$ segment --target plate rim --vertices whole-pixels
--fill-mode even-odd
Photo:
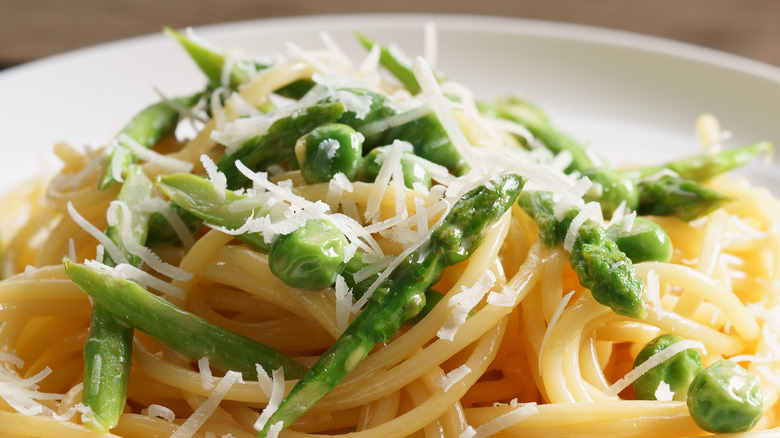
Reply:
[[[198,33],[208,38],[226,36],[232,33],[245,33],[248,28],[265,25],[275,29],[284,26],[304,26],[313,23],[327,23],[328,27],[346,28],[348,22],[383,26],[389,28],[421,28],[425,22],[432,21],[439,27],[443,25],[459,30],[476,31],[490,31],[595,43],[613,47],[627,48],[711,64],[726,69],[767,79],[780,85],[780,67],[737,54],[673,39],[630,31],[585,24],[539,19],[478,14],[434,13],[336,13],[257,18],[192,26]],[[0,71],[0,81],[6,81],[31,69],[44,68],[48,65],[82,56],[92,56],[103,51],[142,44],[154,44],[166,39],[162,31],[108,41],[51,55],[23,63]]]

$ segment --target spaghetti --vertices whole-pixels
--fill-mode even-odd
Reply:
[[[332,435],[357,437],[607,436],[691,436],[707,434],[693,420],[684,401],[634,400],[632,364],[640,349],[660,333],[673,333],[701,352],[704,366],[729,357],[749,370],[760,384],[764,413],[748,437],[780,432],[780,203],[767,190],[721,174],[705,184],[732,199],[714,211],[689,223],[673,217],[647,216],[669,234],[674,251],[670,261],[642,262],[633,267],[644,285],[647,318],[639,320],[616,314],[593,298],[567,262],[573,234],[552,248],[541,242],[538,225],[516,203],[487,230],[483,241],[466,261],[447,268],[433,286],[444,298],[421,319],[407,324],[388,342],[379,345],[332,391],[278,436],[294,437]],[[145,205],[114,205],[121,183],[98,190],[106,151],[79,151],[60,143],[54,149],[64,165],[48,184],[38,179],[12,194],[2,204],[5,217],[23,217],[3,248],[3,279],[0,287],[0,436],[106,436],[85,426],[91,410],[82,402],[85,345],[93,302],[67,277],[61,261],[118,260],[103,232],[125,208],[150,214],[165,213],[174,239],[136,248],[145,262],[138,272],[125,268],[121,275],[143,284],[167,301],[220,327],[282,352],[308,367],[341,335],[369,297],[360,302],[340,277],[331,287],[310,292],[291,287],[271,272],[268,255],[236,238],[254,225],[248,221],[232,228],[213,223],[192,234],[159,191]],[[264,199],[291,209],[282,220],[263,225],[263,233],[287,234],[302,225],[295,215],[330,216],[347,238],[349,251],[371,255],[362,277],[388,276],[403,256],[422,243],[461,195],[501,174],[518,173],[527,179],[525,189],[554,192],[563,206],[581,205],[589,184],[565,171],[572,158],[523,144],[536,141],[525,125],[486,116],[463,86],[437,79],[424,60],[415,61],[413,72],[422,92],[414,95],[379,71],[379,45],[357,67],[327,38],[328,50],[308,52],[293,46],[294,57],[256,71],[234,92],[230,92],[231,68],[239,62],[228,56],[220,74],[224,96],[194,110],[207,119],[192,139],[163,138],[147,153],[142,145],[131,146],[149,179],[188,168],[222,190],[227,183],[213,162],[255,136],[270,132],[274,123],[319,101],[337,101],[358,114],[365,102],[320,92],[353,83],[382,94],[398,113],[374,120],[366,132],[374,135],[428,115],[437,119],[453,150],[472,171],[456,176],[444,166],[408,153],[399,142],[389,148],[375,181],[349,181],[341,174],[326,182],[308,183],[288,161],[261,168]],[[277,373],[253,382],[244,374],[212,368],[208,357],[187,357],[136,329],[125,409],[108,436],[139,437],[161,436],[252,437],[296,384]],[[404,159],[421,165],[435,184],[402,185]],[[274,92],[303,79],[318,84],[299,100],[287,101]],[[229,209],[245,212],[261,206],[249,191]],[[582,209],[571,234],[588,218],[609,225],[592,206]],[[700,138],[717,140],[719,127],[709,118],[701,122]],[[623,218],[617,210],[610,221]]]

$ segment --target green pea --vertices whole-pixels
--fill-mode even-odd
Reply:
[[[748,431],[754,427],[763,414],[763,403],[759,385],[754,376],[735,362],[727,360],[720,360],[703,370],[692,382],[688,391],[687,404],[690,414],[699,427],[704,430],[716,433],[731,433]]]
[[[596,201],[600,203],[602,208],[603,216],[609,220],[617,207],[624,201],[627,207],[635,211],[639,202],[639,193],[634,182],[624,173],[605,167],[593,167],[583,171],[582,175],[588,177],[594,184],[593,189],[585,195],[584,199],[589,202]]]
[[[411,189],[415,183],[421,183],[427,188],[431,188],[431,177],[429,173],[419,162],[415,160],[412,151],[402,153],[401,163],[405,186]],[[388,146],[373,148],[364,158],[361,179],[371,182],[375,180],[379,172],[382,163],[388,151]]]
[[[338,274],[343,271],[345,264],[344,258],[346,247],[348,243],[342,232],[326,219],[313,219],[288,235],[279,235],[274,238],[269,251],[269,266],[272,272],[290,286],[302,289],[316,290],[327,287],[334,283]]]
[[[664,362],[651,369],[634,381],[633,388],[637,399],[648,400],[656,400],[655,393],[662,381],[669,385],[670,389],[674,393],[673,400],[682,401],[686,398],[689,386],[698,373],[703,369],[700,354],[694,349],[686,349]],[[654,355],[683,339],[670,334],[665,334],[655,338],[646,345],[637,356],[634,363],[634,369]]]
[[[651,261],[668,262],[671,258],[673,251],[672,243],[668,235],[661,226],[645,218],[637,217],[629,230],[625,231],[623,229],[625,219],[617,222],[609,226],[606,231],[607,236],[617,244],[619,249],[627,255],[633,263],[640,263],[646,261]]]
[[[295,147],[295,152],[301,168],[302,175],[306,182],[310,184],[330,181],[338,173],[343,173],[350,181],[354,181],[357,177],[362,165],[362,147],[364,139],[363,135],[346,125],[337,123],[333,123],[318,127],[298,140]]]

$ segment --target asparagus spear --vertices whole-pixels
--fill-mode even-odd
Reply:
[[[225,174],[229,188],[237,188],[245,184],[247,180],[235,166],[235,161],[240,161],[251,169],[257,169],[295,159],[294,147],[297,140],[302,136],[322,125],[335,122],[344,114],[344,106],[340,103],[324,103],[314,105],[298,112],[291,116],[281,118],[275,121],[264,135],[255,136],[232,154],[223,156],[217,163],[218,169]]]
[[[380,55],[380,64],[388,70],[392,74],[413,94],[419,93],[420,87],[413,73],[411,64],[396,53],[391,50],[387,47],[379,45]],[[359,41],[367,50],[371,50],[377,43],[360,33],[354,32]]]
[[[669,162],[656,166],[652,166],[636,169],[630,172],[638,172],[639,178],[645,178],[653,175],[665,169],[671,170],[676,173],[682,178],[700,182],[705,181],[720,174],[752,162],[760,155],[766,153],[771,153],[773,146],[771,142],[760,142],[754,144],[728,149],[716,154],[704,153],[680,160]]]
[[[166,27],[164,32],[178,41],[209,81],[209,88],[213,89],[221,85],[222,73],[225,61],[224,55],[209,48],[173,29]],[[233,65],[230,72],[229,87],[234,91],[251,80],[252,73],[269,68],[272,65],[254,61],[249,62],[243,61]],[[274,92],[287,97],[299,99],[316,84],[312,81],[307,79],[293,82]]]
[[[697,218],[714,210],[730,199],[698,183],[750,162],[763,153],[770,152],[773,147],[771,143],[763,142],[727,150],[716,154],[703,154],[654,166],[620,171],[594,166],[583,147],[569,137],[552,127],[546,114],[536,106],[516,98],[509,98],[490,105],[482,102],[481,110],[487,114],[522,124],[540,141],[555,154],[566,151],[572,154],[573,161],[565,170],[569,173],[576,171],[586,176],[599,186],[600,190],[586,195],[586,201],[594,200],[601,203],[604,216],[608,219],[620,203],[626,201],[626,206],[643,214],[666,215],[675,216],[687,221]],[[659,180],[647,181],[649,177],[664,170],[670,170],[677,173],[677,177],[665,176]]]
[[[498,219],[513,203],[524,182],[519,176],[509,175],[473,190],[462,197],[453,207],[439,227],[435,228],[429,240],[405,259],[375,292],[364,309],[349,326],[344,333],[301,379],[269,419],[258,436],[265,437],[271,427],[280,422],[284,429],[334,388],[369,352],[377,343],[388,341],[402,325],[419,313],[424,304],[426,290],[438,277],[444,268],[467,259],[482,241],[486,227]]]
[[[116,145],[111,151],[101,176],[98,181],[98,187],[103,190],[111,186],[115,181],[115,175],[120,174],[131,164],[137,161],[137,157],[122,141],[122,137],[126,135],[145,148],[150,148],[164,138],[174,133],[179,117],[179,113],[176,107],[164,101],[149,106],[136,115],[131,120],[121,131],[117,138]],[[201,98],[201,92],[190,96],[172,99],[175,104],[184,107],[191,107]]]
[[[692,220],[710,213],[732,199],[714,190],[693,181],[667,175],[657,180],[642,181],[638,184],[639,200],[636,209],[637,213],[641,215],[674,216],[686,221]]]
[[[232,370],[240,372],[247,378],[257,380],[256,364],[260,364],[269,376],[273,370],[284,367],[286,377],[295,378],[302,375],[306,368],[291,358],[271,348],[262,345],[250,339],[214,325],[199,317],[176,307],[165,300],[156,296],[133,281],[117,278],[102,269],[64,260],[66,273],[80,288],[119,320],[146,333],[185,355],[191,358],[209,357],[210,365],[222,371]]]
[[[132,353],[133,328],[119,322],[97,302],[93,307],[89,330],[83,353],[84,358],[83,403],[92,410],[93,416],[86,417],[86,425],[96,431],[106,431],[116,426],[125,405]],[[150,198],[152,185],[139,166],[131,166],[117,199],[131,205]],[[133,266],[140,267],[142,260],[127,250],[127,243],[123,239],[122,232],[125,216],[120,214],[116,225],[108,227],[106,234]],[[142,245],[146,238],[149,215],[133,210],[130,219],[133,240]],[[116,266],[116,262],[107,254],[104,259],[105,265]]]
[[[594,298],[600,303],[609,307],[616,313],[638,319],[643,319],[646,315],[643,300],[643,287],[630,259],[618,248],[617,244],[608,238],[602,226],[589,218],[580,227],[572,249],[569,255],[569,261],[583,287],[590,289]],[[563,240],[573,220],[580,211],[576,208],[572,208],[561,221],[557,220],[554,213],[554,201],[551,193],[540,191],[523,191],[518,198],[518,204],[536,221],[540,231],[540,236],[547,246],[553,247]]]

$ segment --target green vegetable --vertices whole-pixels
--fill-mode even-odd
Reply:
[[[93,430],[106,431],[116,426],[124,409],[131,365],[133,328],[119,322],[105,308],[96,302],[93,307],[88,334],[83,351],[84,362],[83,393],[82,397],[85,405],[91,409],[94,415],[86,420],[85,424]],[[150,198],[153,186],[139,166],[131,165],[117,199],[129,205],[135,205]],[[128,243],[122,235],[123,225],[128,218],[122,214],[117,214],[117,224],[107,227],[106,234],[130,263],[139,268],[143,262],[140,258],[127,250]],[[131,209],[129,218],[131,234],[130,239],[137,244],[143,244],[146,239],[149,214],[141,213],[135,209]],[[104,264],[115,267],[117,263],[107,253],[104,257]]]
[[[411,147],[403,152],[400,162],[401,164],[405,186],[412,189],[415,183],[420,183],[428,189],[431,185],[431,177],[428,172],[420,163],[421,158],[414,155]],[[389,150],[389,145],[372,149],[364,158],[361,177],[364,181],[373,182],[378,175],[382,164]]]
[[[129,166],[137,161],[137,156],[122,141],[123,136],[127,136],[144,148],[151,148],[164,138],[173,135],[180,115],[177,107],[192,107],[201,97],[201,92],[190,96],[172,99],[171,102],[165,101],[150,105],[134,116],[131,120],[120,132],[117,136],[115,146],[111,149],[101,175],[98,180],[98,188],[103,190],[109,187],[115,182],[114,175],[117,174],[121,175]]]
[[[344,333],[301,379],[260,431],[259,436],[265,437],[271,425],[281,421],[284,429],[334,388],[369,352],[377,343],[388,341],[402,325],[418,314],[424,304],[426,290],[438,277],[444,268],[467,259],[482,241],[487,226],[499,218],[513,203],[524,182],[520,177],[509,175],[487,186],[483,185],[464,195],[453,207],[440,226],[434,229],[430,239],[406,258],[374,293],[364,309],[349,326]]]
[[[553,127],[550,123],[548,118],[541,109],[530,103],[514,97],[500,99],[492,105],[481,103],[482,111],[495,117],[509,120],[522,125],[541,143],[556,155],[564,151],[570,153],[573,160],[565,170],[568,174],[575,171],[582,172],[591,168],[594,164],[583,147],[567,135]]]
[[[702,369],[701,356],[695,349],[686,349],[651,369],[634,381],[633,387],[636,398],[643,400],[656,400],[656,392],[662,382],[667,384],[674,395],[672,400],[681,401],[686,399],[689,386]],[[648,343],[641,351],[636,358],[633,365],[635,369],[652,356],[683,339],[668,333],[657,337]]]
[[[582,172],[582,175],[589,178],[594,184],[593,188],[584,197],[585,202],[595,201],[599,202],[601,206],[603,215],[607,219],[611,218],[614,211],[624,202],[626,207],[635,211],[639,203],[639,192],[634,181],[628,177],[625,173],[605,167],[593,167]]]
[[[736,363],[728,360],[719,360],[699,373],[690,385],[687,397],[687,405],[690,413],[696,424],[704,430],[716,433],[732,433],[750,431],[760,419],[763,413],[763,401],[759,385],[754,376]]]
[[[569,261],[583,287],[590,289],[594,298],[600,303],[609,307],[616,313],[638,319],[643,319],[646,315],[644,302],[642,281],[638,276],[631,262],[612,240],[608,238],[604,229],[595,221],[588,219],[580,227],[569,256]],[[555,217],[552,193],[540,191],[523,191],[518,198],[518,203],[536,222],[540,231],[540,237],[549,247],[553,247],[563,240],[572,221],[579,212],[579,208],[572,208],[560,222]]]
[[[636,217],[629,230],[623,230],[625,223],[625,219],[612,224],[606,230],[607,237],[616,243],[618,247],[634,264],[649,261],[668,262],[672,257],[673,249],[670,237],[663,228],[654,222],[644,218]]]
[[[765,141],[727,150],[715,154],[707,153],[680,160],[667,163],[657,166],[653,166],[637,169],[631,172],[637,172],[639,178],[649,177],[665,169],[671,170],[678,174],[681,178],[693,180],[699,182],[705,181],[717,175],[747,164],[763,153],[770,153],[773,149],[773,144]]]
[[[639,215],[674,216],[686,221],[690,221],[702,216],[706,215],[733,199],[712,189],[690,180],[681,179],[673,176],[665,175],[659,179],[643,181],[638,184],[639,192],[639,203],[636,210]]]
[[[412,144],[414,148],[414,155],[448,168],[452,172],[457,175],[462,175],[468,172],[469,168],[455,148],[434,112],[428,112],[424,116],[385,130],[374,144],[387,145],[396,140],[406,141]]]
[[[355,34],[359,41],[367,50],[371,50],[375,45],[379,45],[380,55],[379,63],[384,67],[392,74],[413,94],[419,93],[420,87],[415,77],[409,60],[397,50],[392,50],[389,48],[377,43],[360,33],[356,32]]]
[[[342,232],[326,219],[313,219],[308,221],[301,227],[289,234],[276,236],[273,241],[269,253],[269,266],[272,272],[290,286],[303,289],[322,289],[334,284],[337,276],[343,271],[345,265],[344,254],[348,243]]]
[[[269,376],[274,369],[284,366],[286,378],[299,378],[305,371],[305,367],[280,352],[210,323],[199,317],[176,307],[163,299],[158,297],[132,281],[117,278],[102,270],[66,260],[64,262],[66,273],[80,288],[119,320],[142,331],[192,359],[209,358],[211,366],[222,371],[231,370],[241,372],[246,379],[258,379],[255,364],[260,364]]]
[[[334,123],[321,126],[300,138],[295,145],[295,152],[305,181],[310,184],[330,181],[338,173],[342,173],[351,181],[355,181],[362,165],[362,145],[365,137],[347,125]]]
[[[232,154],[223,156],[217,163],[218,170],[224,173],[229,187],[234,189],[242,186],[249,181],[238,169],[235,165],[235,161],[240,161],[250,169],[264,169],[270,165],[284,162],[295,159],[294,148],[296,141],[302,136],[322,125],[335,122],[344,115],[344,106],[340,103],[325,103],[313,105],[290,116],[278,119],[271,125],[265,134],[256,136],[249,140],[240,148]]]
[[[224,55],[198,43],[198,42],[188,38],[183,34],[166,26],[163,30],[166,34],[176,39],[186,51],[206,77],[212,86],[221,84],[225,59]],[[240,60],[233,65],[230,72],[230,88],[236,90],[238,86],[247,82],[255,72],[269,67],[268,64]]]

